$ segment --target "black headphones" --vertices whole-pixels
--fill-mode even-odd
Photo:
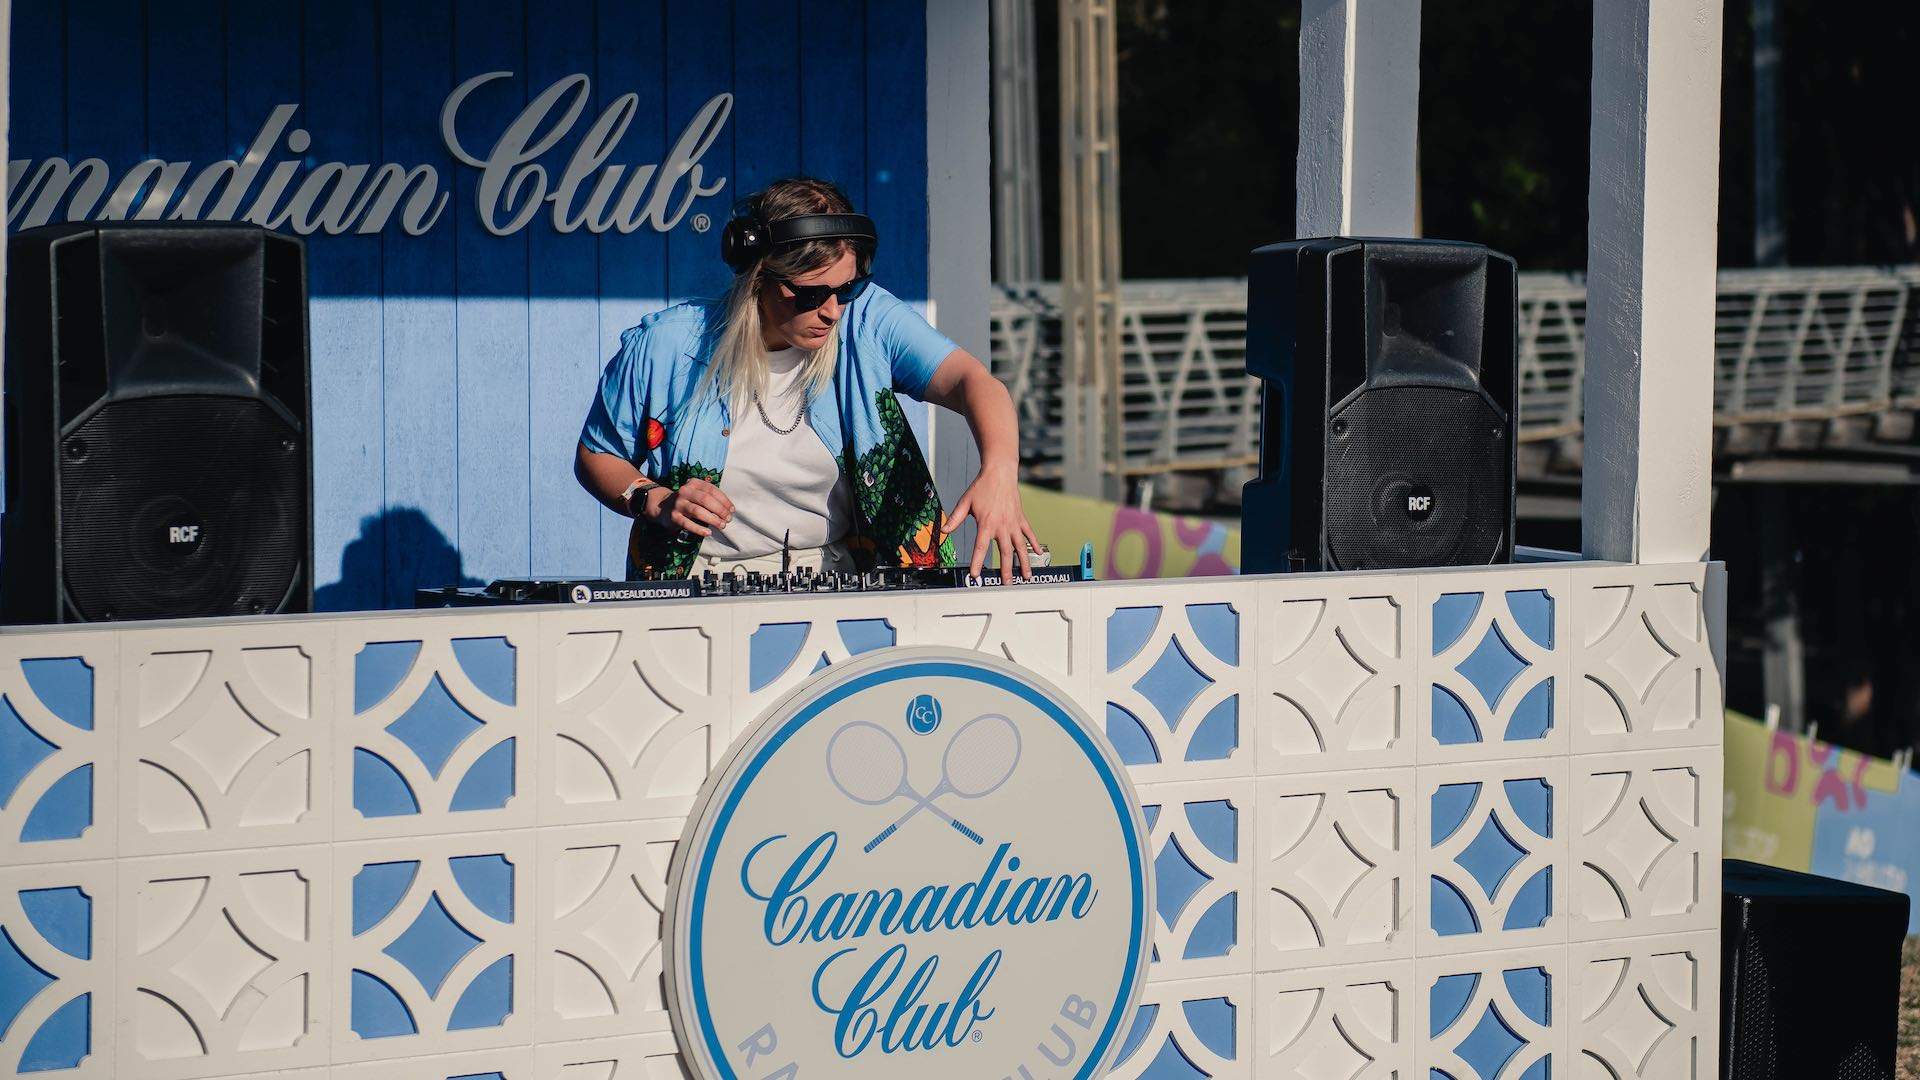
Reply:
[[[744,273],[759,259],[778,247],[812,240],[831,239],[848,239],[867,243],[869,258],[877,246],[877,232],[871,217],[859,214],[821,214],[796,216],[769,223],[761,221],[749,213],[732,218],[724,228],[721,239],[721,257],[736,274]]]

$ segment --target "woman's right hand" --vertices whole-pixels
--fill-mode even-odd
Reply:
[[[710,482],[696,478],[689,480],[677,489],[657,489],[667,494],[661,497],[649,492],[647,519],[663,528],[678,530],[703,538],[730,525],[734,508],[729,498]]]

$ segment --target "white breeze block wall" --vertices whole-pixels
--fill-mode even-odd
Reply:
[[[67,1077],[627,1078],[677,1076],[660,977],[659,925],[669,858],[704,773],[770,702],[819,666],[894,644],[952,644],[1002,654],[1066,689],[1100,722],[1133,772],[1154,835],[1158,922],[1152,973],[1115,1077],[1413,1077],[1435,1068],[1459,1080],[1567,1076],[1597,1061],[1615,1077],[1672,1080],[1717,1076],[1722,576],[1717,566],[1565,563],[1482,570],[1190,580],[963,591],[315,617],[0,633],[0,1068]]]

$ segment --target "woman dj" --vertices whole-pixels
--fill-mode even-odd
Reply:
[[[1017,425],[1009,393],[981,362],[934,329],[912,308],[870,281],[877,233],[832,183],[796,177],[743,199],[722,235],[722,255],[736,275],[724,299],[683,302],[652,314],[622,335],[620,352],[608,363],[582,431],[575,467],[579,482],[603,504],[635,520],[629,539],[628,576],[684,577],[707,571],[778,570],[788,550],[794,567],[843,572],[889,565],[933,566],[955,561],[947,523],[972,515],[980,527],[969,567],[978,576],[991,545],[997,545],[1003,574],[1026,573],[1038,544],[1022,510],[1017,487]],[[982,468],[946,518],[923,456],[892,392],[896,390],[965,415],[980,447]]]

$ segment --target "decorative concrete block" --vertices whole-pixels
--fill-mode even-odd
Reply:
[[[1258,972],[1412,957],[1414,948],[1416,798],[1413,768],[1261,778],[1256,782],[1255,933]]]
[[[1720,936],[1712,930],[1684,934],[1578,943],[1572,947],[1572,1050],[1582,1055],[1580,1061],[1594,1077],[1623,1080],[1710,1080],[1718,1076],[1720,969]]]
[[[534,1048],[537,1080],[682,1080],[691,1075],[680,1062],[673,1036],[669,1031],[650,1034],[570,1042],[542,1042]]]
[[[332,1057],[335,1063],[448,1053],[529,1043],[533,1029],[531,1001],[535,955],[535,836],[530,830],[338,844],[334,848],[333,884],[336,912],[332,957],[339,976],[333,979]]]
[[[1418,762],[1428,764],[1501,759],[1529,759],[1568,753],[1570,575],[1564,568],[1460,571],[1425,574],[1419,580],[1419,614],[1415,620],[1421,679],[1415,691]]]
[[[117,819],[121,788],[117,758],[120,637],[110,632],[49,632],[0,635],[0,865],[115,857],[118,853]]]
[[[1721,910],[1722,760],[1718,747],[1577,756],[1571,759],[1572,866],[1572,938],[1623,937],[1709,928],[1718,925]]]
[[[707,775],[724,754],[737,729],[730,699],[732,672],[732,611],[710,603],[649,605],[644,621],[628,609],[555,611],[540,620],[541,685],[545,692],[540,725],[538,817],[542,824],[685,817]]]
[[[1262,775],[1407,766],[1415,761],[1415,724],[1417,587],[1414,578],[1379,573],[1308,579],[1268,579],[1252,583],[1259,600],[1258,690],[1254,732],[1257,771]]]
[[[1217,780],[1141,786],[1138,792],[1149,827],[1154,864],[1155,924],[1149,982],[1253,971],[1255,824],[1253,782]]]
[[[537,749],[536,620],[523,616],[357,620],[340,625],[336,687],[340,715],[335,736],[335,840],[526,827],[535,822],[534,778]]]
[[[334,981],[332,867],[327,845],[311,845],[246,851],[183,854],[124,860],[118,865],[122,905],[118,981],[125,1017],[118,1029],[118,1063],[124,1073],[161,1080],[251,1074],[327,1064],[330,988]]]
[[[1414,1074],[1495,1080],[1541,1080],[1575,1074],[1575,1062],[1570,1060],[1567,949],[1563,946],[1417,959],[1412,1034]]]
[[[1334,967],[1301,969],[1256,975],[1253,1017],[1259,1028],[1253,1043],[1253,1076],[1289,1077],[1293,1080],[1415,1080],[1413,1013],[1418,990],[1414,962],[1409,959],[1375,964],[1342,964]]]
[[[667,871],[683,825],[679,820],[653,821],[546,829],[540,833],[536,983],[539,1039],[549,1041],[668,1030],[669,1020],[664,999],[662,941]]]
[[[114,1033],[120,997],[114,976],[119,951],[118,910],[122,897],[111,861],[87,861],[0,869],[0,1073],[92,1080],[117,1076]]]
[[[515,1046],[475,1052],[338,1066],[330,1071],[334,1080],[532,1080],[536,1075],[533,1063],[534,1053],[530,1046]]]
[[[918,642],[915,607],[907,593],[875,594],[817,594],[788,599],[746,599],[729,604],[734,622],[729,646],[734,654],[732,696],[737,736],[784,694],[819,669],[876,649]]]
[[[1567,883],[1570,873],[1568,831],[1568,765],[1566,757],[1526,762],[1483,762],[1418,768],[1417,870],[1422,880],[1416,887],[1417,955],[1557,944],[1568,942]]]
[[[1078,585],[992,587],[924,593],[917,597],[918,643],[948,645],[988,653],[1014,662],[1053,683],[1083,706],[1091,697],[1094,638],[1099,631],[1093,620],[1091,592]]]
[[[123,855],[240,849],[325,842],[333,835],[334,628],[321,623],[292,621],[258,625],[131,631],[123,639],[121,735],[118,756],[127,788],[121,801],[120,847]]]
[[[1177,591],[1161,586],[1102,588],[1094,595],[1094,701],[1103,712],[1106,733],[1137,784],[1253,775],[1255,751],[1246,731],[1253,714],[1255,684],[1252,646],[1256,613],[1250,589],[1236,583],[1182,582]]]
[[[1116,1080],[1164,1080],[1196,1076],[1225,1080],[1253,1077],[1254,980],[1251,975],[1231,976],[1151,983],[1145,989],[1131,1022],[1122,1025],[1122,1046],[1108,1075]]]
[[[1719,745],[1723,727],[1722,683],[1703,601],[1709,568],[1703,564],[1599,567],[1581,572],[1576,579],[1573,633],[1576,719],[1571,735],[1575,753]]]

